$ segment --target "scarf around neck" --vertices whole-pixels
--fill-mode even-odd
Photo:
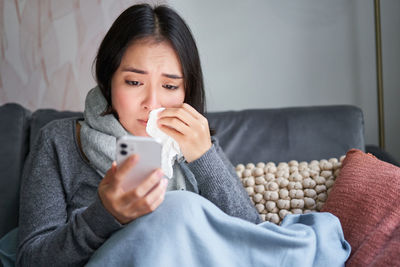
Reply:
[[[92,165],[100,175],[104,176],[111,166],[113,161],[115,160],[116,142],[116,138],[126,135],[130,135],[122,126],[119,121],[115,118],[113,114],[109,114],[102,116],[101,115],[106,109],[108,104],[99,87],[97,86],[88,92],[85,102],[84,121],[79,122],[81,126],[80,134],[82,150]]]

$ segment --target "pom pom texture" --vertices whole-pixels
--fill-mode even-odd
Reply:
[[[321,210],[340,171],[345,155],[339,158],[323,159],[319,161],[315,160],[308,162],[300,162],[293,160],[276,164],[272,162],[265,163],[261,162],[257,163],[238,164],[236,167],[236,172],[249,196],[251,201],[255,206],[263,221],[269,221],[276,224],[280,224],[284,217],[288,214],[303,214],[313,212],[317,212]]]

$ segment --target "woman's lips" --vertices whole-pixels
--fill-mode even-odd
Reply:
[[[139,123],[144,126],[147,126],[147,120],[144,120],[138,119]]]

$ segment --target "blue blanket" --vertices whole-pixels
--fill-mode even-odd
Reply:
[[[18,238],[18,228],[14,228],[13,230],[9,232],[4,236],[0,239],[0,260],[2,264],[2,266],[0,263],[0,266],[6,267],[10,267],[15,266],[17,248]]]
[[[302,215],[287,215],[280,226],[267,222],[256,225],[241,219],[231,217],[220,210],[214,204],[202,197],[191,192],[173,191],[167,193],[164,201],[157,210],[134,221],[114,234],[97,250],[88,263],[87,266],[221,266],[343,266],[350,253],[350,245],[345,241],[339,220],[333,215],[329,213],[314,213]]]

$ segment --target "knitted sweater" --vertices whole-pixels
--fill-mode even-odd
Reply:
[[[17,266],[49,266],[70,265],[79,266],[87,262],[95,250],[101,246],[112,233],[124,227],[105,209],[97,193],[97,188],[102,178],[84,157],[79,148],[76,135],[76,125],[77,118],[53,121],[43,128],[26,162],[23,174],[20,194],[19,241],[17,260]],[[227,214],[256,223],[262,222],[229,161],[223,153],[215,138],[212,138],[213,145],[205,154],[198,159],[190,163],[181,162],[180,166],[188,184],[192,181],[196,182],[200,194],[212,202]]]

